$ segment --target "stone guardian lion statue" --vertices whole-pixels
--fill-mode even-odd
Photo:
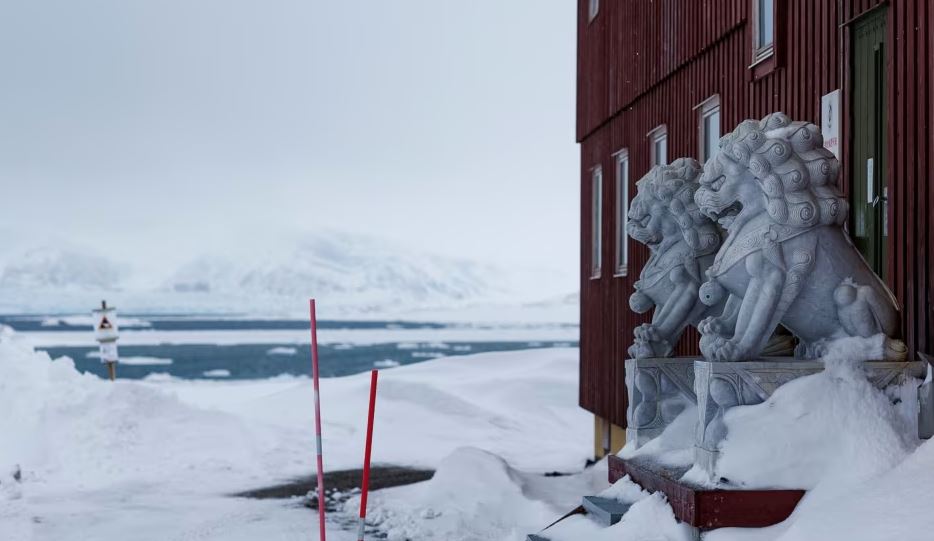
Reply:
[[[721,236],[716,224],[699,211],[693,196],[699,187],[698,178],[702,171],[699,162],[690,158],[681,158],[668,165],[657,166],[637,182],[637,196],[632,200],[628,214],[627,234],[648,247],[651,253],[649,260],[643,268],[630,299],[630,306],[633,311],[643,314],[655,306],[652,322],[634,328],[635,341],[627,352],[633,358],[668,357],[687,325],[696,325],[706,316],[717,312],[717,307],[712,308],[699,301],[698,294],[704,272],[713,261],[715,254],[721,243]]]
[[[698,327],[702,335],[700,347],[708,361],[739,361],[756,359],[779,323],[800,339],[794,354],[800,358],[819,358],[828,340],[850,336],[868,337],[882,332],[887,336],[886,359],[905,359],[905,344],[891,338],[898,330],[898,302],[856,249],[842,227],[847,218],[848,205],[836,185],[840,165],[832,153],[824,148],[818,126],[805,122],[793,122],[783,113],[773,113],[761,121],[747,120],[721,139],[719,151],[707,162],[694,198],[701,211],[729,232],[707,273],[708,281],[699,288],[702,301],[713,306],[726,302],[722,315],[706,318]]]

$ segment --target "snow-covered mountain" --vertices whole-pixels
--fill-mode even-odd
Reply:
[[[413,252],[367,237],[334,233],[324,236],[308,236],[245,252],[205,255],[183,265],[161,285],[172,293],[206,297],[239,298],[241,306],[246,298],[278,300],[313,296],[355,311],[378,312],[395,307],[437,307],[513,296],[507,287],[496,282],[499,270],[489,265]]]
[[[435,313],[472,307],[538,305],[542,299],[559,299],[568,290],[556,284],[573,283],[575,277],[565,278],[539,270],[506,269],[485,263],[425,253],[376,238],[332,231],[322,234],[288,234],[258,240],[238,239],[229,246],[212,246],[182,264],[160,265],[119,255],[106,257],[86,247],[64,246],[44,246],[0,254],[0,312],[82,313],[104,298],[125,310],[138,312],[245,313],[264,315],[299,315],[305,311],[307,299],[315,296],[330,317],[395,317],[413,312]]]
[[[120,281],[122,272],[119,265],[99,255],[68,249],[48,247],[36,249],[31,249],[14,258],[2,267],[0,274],[0,290],[17,290],[21,291],[51,289],[97,289],[106,288]]]

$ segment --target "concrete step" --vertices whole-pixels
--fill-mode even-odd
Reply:
[[[588,515],[603,526],[610,526],[620,521],[623,516],[629,509],[632,504],[623,503],[613,499],[596,496],[585,496],[581,502]]]

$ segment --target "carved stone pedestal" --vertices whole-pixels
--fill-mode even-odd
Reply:
[[[740,362],[715,362],[700,360],[694,361],[694,386],[698,408],[698,420],[695,432],[695,464],[712,475],[717,461],[719,444],[727,436],[723,418],[726,411],[736,406],[759,404],[767,399],[782,385],[797,378],[821,372],[824,368],[822,363],[815,361],[803,361],[790,358],[773,358],[766,361]],[[903,382],[908,378],[922,378],[925,371],[925,362],[893,362],[873,361],[862,363],[870,381],[880,389]]]
[[[694,363],[697,357],[674,357],[672,358],[656,358],[630,359],[626,361],[626,382],[629,399],[627,414],[627,442],[632,442],[638,447],[661,434],[667,425],[689,405],[697,403],[694,388]]]

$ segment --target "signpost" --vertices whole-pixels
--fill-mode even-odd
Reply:
[[[116,319],[116,309],[112,307],[108,307],[105,300],[102,300],[100,308],[93,310],[94,322],[94,330],[95,338],[100,347],[100,361],[107,366],[108,373],[110,381],[114,381],[116,377],[116,366],[119,360],[117,345],[117,341],[119,336]]]

